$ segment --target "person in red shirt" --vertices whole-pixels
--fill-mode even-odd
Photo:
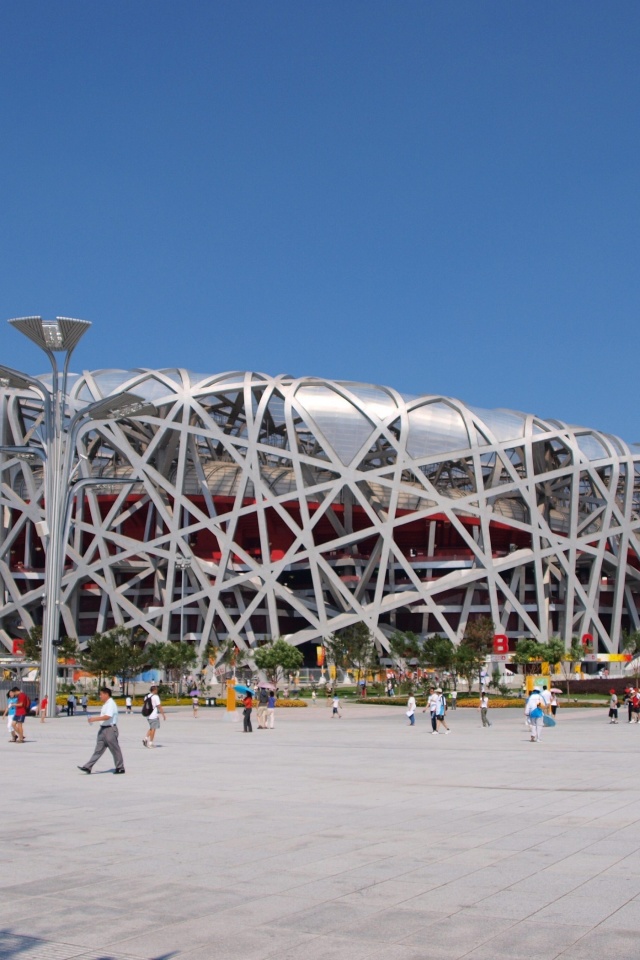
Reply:
[[[15,742],[24,742],[24,721],[31,708],[31,702],[29,697],[22,691],[18,687],[14,687],[10,692],[10,696],[16,696],[15,712],[12,727],[12,740]]]
[[[252,732],[252,728],[251,717],[253,702],[251,694],[248,692],[243,700],[243,732]]]

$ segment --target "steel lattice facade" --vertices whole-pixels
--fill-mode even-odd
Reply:
[[[77,477],[105,477],[105,487],[88,486],[72,501],[61,606],[62,631],[82,639],[114,625],[141,626],[154,639],[178,638],[183,600],[185,634],[201,647],[230,637],[243,647],[283,634],[297,645],[314,644],[340,628],[363,620],[384,647],[393,629],[444,634],[458,642],[469,619],[488,615],[509,639],[592,634],[601,653],[618,651],[623,629],[639,629],[640,563],[640,449],[609,435],[507,410],[482,410],[442,396],[409,397],[382,386],[242,372],[200,377],[183,370],[98,371],[71,378],[70,410],[125,389],[152,400],[160,415],[136,421],[88,423],[77,437]],[[2,535],[0,557],[3,585],[0,637],[6,647],[41,618],[46,537],[37,525],[45,516],[43,469],[3,454],[1,461]],[[2,396],[2,445],[38,443],[42,403],[34,395],[6,389]],[[184,597],[177,559],[189,557]],[[108,487],[112,477],[131,477],[131,485]]]

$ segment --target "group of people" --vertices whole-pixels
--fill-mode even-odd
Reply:
[[[257,693],[257,719],[258,729],[274,729],[275,725],[275,712],[277,691],[260,687]],[[248,690],[242,701],[243,707],[243,732],[253,732],[252,722],[251,717],[253,709],[253,696]]]
[[[93,767],[107,749],[111,754],[115,765],[114,774],[125,774],[124,762],[119,742],[118,719],[118,707],[112,696],[112,688],[102,686],[99,692],[101,707],[99,715],[88,717],[88,724],[100,723],[95,749],[89,760],[77,768],[86,774],[91,774]],[[154,748],[156,733],[160,726],[160,716],[165,722],[167,718],[158,691],[158,685],[152,685],[143,702],[142,713],[148,723],[148,730],[142,741],[143,746],[148,749]],[[127,698],[126,707],[127,713],[131,713],[131,698]]]
[[[425,713],[429,710],[432,728],[431,735],[438,735],[442,727],[445,734],[450,733],[450,729],[446,723],[445,719],[445,715],[447,711],[447,701],[442,688],[438,688],[430,687],[426,705],[422,712]],[[409,726],[415,726],[415,715],[417,706],[415,696],[412,694],[408,697],[406,714]]]

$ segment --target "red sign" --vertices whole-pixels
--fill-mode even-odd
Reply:
[[[509,644],[508,637],[503,634],[495,634],[493,642],[493,650],[494,654],[509,654]]]
[[[582,645],[586,647],[589,646],[593,646],[593,635],[589,634],[590,633],[586,633],[582,635],[581,641]]]
[[[13,655],[18,656],[24,656],[24,639],[14,639],[12,645],[12,649]]]

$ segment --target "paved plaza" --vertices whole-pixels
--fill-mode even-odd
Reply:
[[[28,724],[25,745],[2,743],[2,781],[0,957],[41,960],[232,960],[532,960],[636,960],[640,954],[640,725],[608,725],[605,710],[561,710],[557,729],[544,731],[544,743],[530,744],[519,710],[493,711],[493,728],[483,730],[477,710],[450,712],[451,735],[431,736],[427,717],[420,713],[413,729],[399,708],[347,705],[342,719],[332,719],[325,705],[277,712],[275,729],[246,735],[218,709],[203,709],[195,720],[188,708],[170,710],[154,751],[141,746],[147,722],[138,714],[119,718],[127,775],[115,778],[108,753],[89,777],[76,770],[92,753],[97,729],[80,716]]]

